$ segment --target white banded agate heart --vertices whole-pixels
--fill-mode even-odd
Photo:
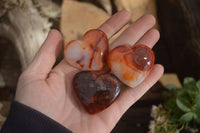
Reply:
[[[93,29],[85,33],[85,34],[82,39],[83,40],[75,40],[71,41],[65,46],[65,50],[64,51],[65,57],[69,64],[77,68],[82,70],[86,70],[95,71],[103,69],[106,64],[107,64],[108,48],[108,41],[107,37],[103,31],[97,29]]]
[[[113,74],[119,78],[121,82],[122,82],[128,86],[130,87],[134,87],[141,83],[147,76],[151,70],[154,64],[155,57],[153,52],[150,48],[146,46],[141,44],[137,44],[132,48],[129,47],[124,45],[116,47],[109,53],[108,58],[108,64]]]

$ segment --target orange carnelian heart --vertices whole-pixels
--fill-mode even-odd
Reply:
[[[108,52],[108,40],[106,35],[103,31],[95,29],[94,29],[85,33],[85,34],[82,39],[83,40],[74,40],[69,42],[65,47],[64,54],[65,52],[65,57],[69,63],[70,64],[75,67],[79,69],[86,70],[101,70],[106,64]]]
[[[134,87],[141,83],[145,78],[151,70],[153,66],[155,58],[154,55],[153,51],[148,47],[144,45],[140,44],[138,44],[131,48],[127,46],[119,46],[115,48],[109,53],[108,58],[108,64],[113,74],[118,77],[121,81],[130,87]]]
[[[88,71],[83,71],[76,74],[73,80],[73,86],[75,93],[77,96],[79,100],[89,114],[94,114],[103,110],[112,104],[120,94],[120,89],[122,86],[121,82],[112,74],[103,74],[99,75],[94,72]]]

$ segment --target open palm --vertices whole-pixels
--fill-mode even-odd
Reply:
[[[122,92],[116,101],[109,107],[101,112],[94,115],[89,115],[79,103],[73,92],[72,83],[73,76],[79,71],[75,68],[69,65],[65,59],[64,59],[56,66],[52,69],[57,57],[61,51],[62,45],[62,37],[60,33],[56,30],[51,30],[46,40],[40,49],[32,62],[26,70],[22,74],[19,79],[15,100],[24,104],[32,108],[41,112],[64,126],[74,132],[90,133],[97,132],[103,133],[111,131],[119,120],[126,110],[140,98],[161,76],[163,72],[163,67],[158,64],[154,65],[153,69],[145,80],[141,84],[134,88],[128,88]],[[159,37],[159,32],[152,28],[155,23],[154,17],[150,15],[145,15],[129,26],[110,46],[112,48],[124,44],[128,44],[132,46],[136,43],[140,43],[152,47],[158,41]],[[105,32],[109,38],[111,37],[125,25],[130,19],[130,13],[126,11],[121,11],[112,16],[112,17],[99,27],[99,29]]]

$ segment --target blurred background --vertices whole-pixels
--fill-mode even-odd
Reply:
[[[49,30],[53,28],[57,29],[62,32],[64,39],[64,44],[73,39],[80,39],[85,32],[90,29],[96,28],[109,18],[112,15],[118,11],[125,9],[132,13],[132,18],[130,22],[126,27],[144,14],[151,14],[155,16],[157,20],[156,26],[154,27],[160,31],[161,37],[157,45],[153,48],[156,58],[155,63],[161,63],[165,68],[165,74],[142,98],[127,111],[112,132],[114,133],[131,132],[144,133],[149,131],[149,125],[151,118],[150,114],[152,105],[156,105],[163,102],[163,97],[162,92],[166,84],[174,84],[179,87],[181,87],[181,83],[185,77],[192,77],[197,80],[200,78],[200,11],[200,1],[194,0],[109,0],[1,0],[0,3],[0,126],[2,125],[6,118],[9,109],[10,103],[14,96],[18,78],[21,72],[26,68],[45,39]],[[125,28],[124,28],[112,38],[110,40],[111,43]],[[62,53],[56,62],[59,62],[63,57]]]

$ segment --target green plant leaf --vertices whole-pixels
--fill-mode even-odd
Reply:
[[[190,112],[183,114],[179,120],[181,123],[188,123],[193,119],[194,113]]]
[[[197,115],[199,118],[200,120],[200,104],[196,104],[194,107],[194,110]]]
[[[197,87],[197,86],[196,82],[194,78],[188,77],[189,78],[185,78],[183,84],[183,90],[187,91],[187,93],[191,96],[191,100],[193,96],[194,98],[194,94],[195,95],[200,92],[200,91]]]
[[[176,94],[175,93],[176,97],[184,97],[188,95],[188,91],[187,91],[182,88],[181,89],[177,89]]]
[[[171,84],[164,86],[167,88],[165,92],[164,93],[164,107],[169,114],[169,117],[170,123],[176,123],[176,124],[185,126],[185,124],[192,128],[200,124],[200,78],[197,82],[194,78],[190,77],[185,77],[182,86],[184,87],[180,88],[177,88],[175,85]]]
[[[196,85],[200,93],[200,81],[199,79],[196,83]]]
[[[195,87],[196,89],[196,83],[195,79],[191,77],[186,77],[188,78],[184,78],[183,85],[183,89],[189,90],[190,93],[194,93],[192,92],[196,90]]]
[[[196,95],[195,98],[195,103],[199,105],[200,105],[200,95]]]
[[[168,84],[164,87],[168,90],[170,90],[177,89],[176,85],[172,84]]]
[[[194,114],[193,117],[194,121],[199,124],[200,124],[200,119],[197,114]]]
[[[189,107],[178,98],[176,98],[176,103],[179,108],[184,112],[190,112],[191,110]]]
[[[185,79],[184,77],[183,85],[193,84],[196,83],[195,79],[191,77],[186,77]]]

